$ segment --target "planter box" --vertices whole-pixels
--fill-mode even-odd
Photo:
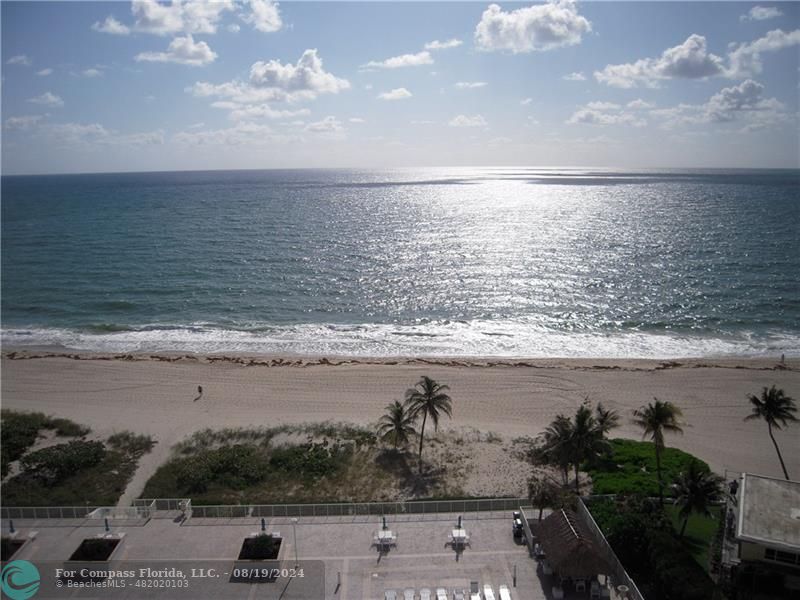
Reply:
[[[281,569],[280,553],[283,546],[281,537],[273,535],[274,545],[272,552],[265,554],[261,553],[257,543],[260,537],[266,534],[255,533],[244,539],[238,557],[233,566],[230,581],[235,582],[247,582],[254,583],[274,582],[277,578],[276,571]]]
[[[2,537],[2,552],[0,559],[4,562],[10,560],[17,551],[24,545],[27,540],[25,539],[18,539],[14,537]]]
[[[125,534],[101,534],[95,537],[84,539],[76,550],[64,564],[64,578],[75,580],[103,580],[107,578],[114,555],[119,553]]]

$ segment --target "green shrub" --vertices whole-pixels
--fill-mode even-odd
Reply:
[[[139,435],[126,431],[114,434],[108,438],[107,443],[112,448],[126,453],[133,457],[138,458],[151,451],[156,442],[150,436],[144,435]]]
[[[81,437],[86,435],[90,432],[89,428],[81,426],[67,419],[46,417],[43,413],[23,412],[4,410],[0,413],[2,424],[2,438],[0,442],[0,460],[3,478],[7,475],[10,463],[21,458],[28,449],[35,444],[41,430],[55,430],[56,434],[63,437]]]
[[[593,484],[593,494],[639,494],[650,496],[658,496],[658,481],[656,467],[654,443],[620,439],[611,440],[612,452],[609,456],[582,466],[591,475]],[[709,468],[707,464],[690,454],[674,448],[665,448],[661,456],[662,478],[667,492],[669,483],[675,479],[679,473],[686,470],[690,462],[696,460],[702,465],[702,469],[707,472]]]
[[[703,569],[693,558],[690,551],[678,540],[670,519],[659,507],[657,503],[641,496],[633,496],[591,501],[589,507],[593,516],[628,573],[633,577],[643,594],[650,600],[711,600],[715,586]]]
[[[96,441],[72,441],[65,444],[60,444],[42,449],[24,456],[21,460],[21,464],[25,472],[43,480],[50,484],[55,484],[59,482],[81,470],[97,465],[103,460],[106,452],[103,443]]]
[[[269,463],[272,468],[304,477],[315,479],[335,474],[345,458],[349,453],[347,449],[337,443],[331,446],[323,443],[309,443],[301,445],[282,447],[274,450],[270,457]]]

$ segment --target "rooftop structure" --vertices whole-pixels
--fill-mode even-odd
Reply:
[[[736,536],[740,541],[756,544],[777,550],[800,553],[800,482],[773,478],[745,473],[742,477],[738,503],[738,520]]]

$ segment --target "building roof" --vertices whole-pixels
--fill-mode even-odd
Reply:
[[[737,536],[740,540],[772,547],[778,549],[796,552],[800,551],[800,482],[767,477],[745,473],[739,490]]]
[[[572,510],[563,509],[554,512],[543,521],[537,529],[537,534],[549,563],[560,576],[579,578],[611,573],[611,567],[598,550],[585,530],[582,522]]]

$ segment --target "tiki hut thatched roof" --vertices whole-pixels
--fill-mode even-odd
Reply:
[[[539,541],[546,555],[548,562],[559,576],[577,578],[587,578],[598,575],[612,573],[611,568],[589,536],[583,523],[573,511],[566,509],[554,512],[541,522],[537,530]]]

